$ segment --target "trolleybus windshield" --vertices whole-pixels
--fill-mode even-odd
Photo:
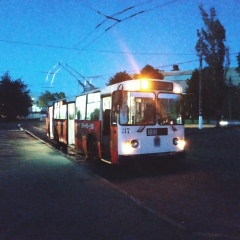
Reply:
[[[176,94],[160,93],[156,97],[155,93],[151,92],[134,92],[122,91],[122,102],[121,106],[119,110],[119,123],[122,125],[153,125],[157,124],[162,125],[183,124],[183,122],[181,114],[182,110],[182,106],[181,95]]]
[[[122,100],[122,104],[120,108],[119,115],[119,123],[123,125],[141,125],[145,123],[152,124],[156,124],[156,97],[154,93],[152,92],[131,92],[123,91]]]
[[[179,124],[183,124],[182,113],[182,106],[181,95],[175,94],[159,93],[158,95],[157,104],[158,124],[162,125],[175,124],[173,125]]]

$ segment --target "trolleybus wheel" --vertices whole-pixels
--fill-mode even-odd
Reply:
[[[68,149],[67,144],[62,144],[62,152],[66,154],[68,153]]]
[[[97,162],[99,160],[98,149],[97,139],[92,135],[90,135],[87,142],[87,157],[91,160],[95,162]]]
[[[56,131],[54,131],[54,138],[55,148],[59,150],[60,148],[60,143],[58,135]]]

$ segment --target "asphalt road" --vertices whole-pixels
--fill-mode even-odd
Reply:
[[[178,226],[160,217],[121,191],[112,184],[102,178],[88,172],[86,168],[73,161],[63,154],[50,147],[23,131],[17,130],[10,131],[0,130],[0,240],[54,240],[78,239],[89,240],[116,240],[135,239],[142,240],[149,239],[156,240],[160,239],[173,240],[192,240],[195,235]]]
[[[214,238],[240,239],[240,149],[239,145],[240,139],[240,128],[222,128],[220,129],[212,128],[206,129],[186,129],[186,138],[188,143],[186,159],[178,161],[172,160],[168,160],[150,159],[143,163],[135,163],[131,166],[112,169],[111,166],[88,166],[92,171],[107,179],[155,211],[180,224],[192,232],[198,233],[203,236],[208,236]]]
[[[170,160],[148,159],[148,161],[140,163],[136,162],[128,166],[112,166],[104,164],[95,164],[86,161],[82,158],[71,153],[72,158],[87,169],[91,173],[98,175],[106,179],[150,210],[170,222],[182,226],[202,239],[240,239],[240,174],[240,150],[239,146],[240,138],[240,128],[205,128],[201,130],[194,128],[186,128],[187,152],[187,156],[185,160],[176,161]],[[38,122],[30,123],[22,122],[21,126],[32,132],[41,138],[47,140],[45,133],[44,124]]]

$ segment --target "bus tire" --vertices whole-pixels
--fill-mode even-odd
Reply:
[[[98,162],[99,158],[98,149],[97,139],[92,135],[91,134],[88,138],[87,143],[87,158],[92,161],[94,162]]]
[[[59,150],[60,148],[60,143],[57,131],[55,129],[54,131],[54,140],[55,148]]]
[[[62,152],[66,154],[68,153],[68,149],[67,144],[62,144]]]

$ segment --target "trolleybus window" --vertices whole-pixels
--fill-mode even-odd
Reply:
[[[87,114],[86,119],[89,120],[99,120],[100,106],[100,92],[95,92],[97,93],[90,93],[88,94],[87,103]]]
[[[54,119],[65,119],[67,118],[66,111],[67,113],[66,109],[67,109],[66,101],[62,101],[62,100],[58,102],[55,102],[54,105]]]
[[[120,108],[119,115],[119,123],[123,125],[132,125],[151,124],[155,124],[156,122],[156,107],[155,94],[151,92],[131,92],[123,91],[122,96],[122,104]]]
[[[111,96],[107,96],[109,97],[104,97],[102,101],[103,106],[102,107],[104,112],[106,109],[109,109],[110,111],[111,107]]]
[[[159,94],[158,95],[157,105],[158,117],[158,122],[160,125],[175,124],[183,124],[182,113],[182,108],[181,103],[182,105],[181,96],[182,95],[173,94],[161,93]]]
[[[85,120],[86,104],[86,95],[83,95],[76,98],[76,119],[79,120]]]

